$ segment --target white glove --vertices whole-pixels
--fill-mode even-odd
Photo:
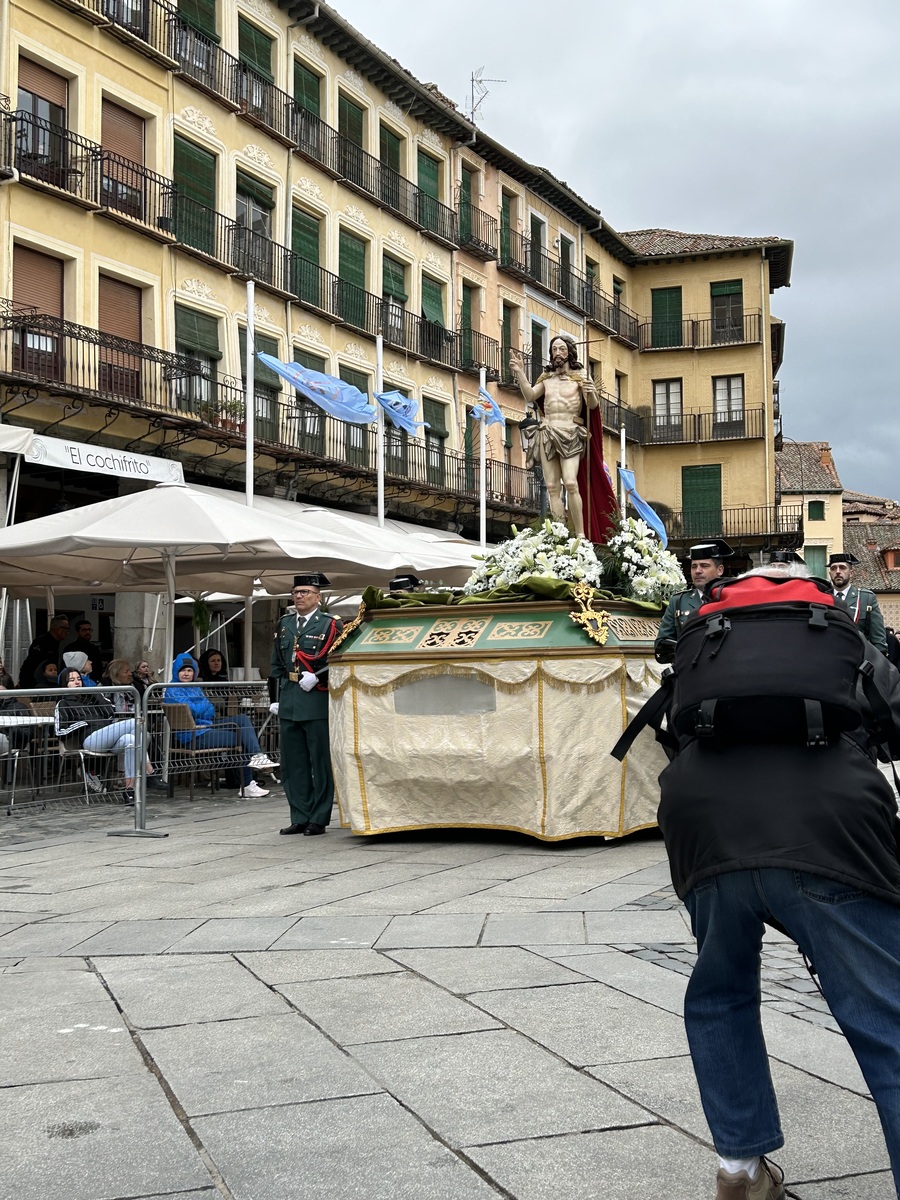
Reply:
[[[318,681],[317,676],[311,672],[305,671],[300,674],[299,684],[302,689],[307,692],[313,689],[317,685]]]
[[[274,715],[278,715],[279,709],[279,704],[277,701],[269,704],[269,710],[270,714]]]

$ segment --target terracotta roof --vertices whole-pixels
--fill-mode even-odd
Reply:
[[[637,231],[625,231],[620,235],[627,239],[639,254],[646,257],[672,255],[693,254],[720,250],[739,249],[778,244],[783,240],[777,237],[750,237],[703,234],[693,234],[663,229],[646,229]]]
[[[900,502],[891,499],[845,490],[843,494],[843,510],[844,516],[864,515],[877,517],[881,522],[900,522]]]
[[[859,565],[853,568],[852,578],[855,583],[881,593],[888,592],[900,593],[900,570],[886,570],[882,551],[900,548],[900,530],[896,522],[843,525],[843,549],[859,558]]]
[[[842,492],[842,487],[833,459],[830,445],[826,442],[801,442],[785,441],[782,450],[775,454],[776,467],[780,480],[781,493],[827,493]]]

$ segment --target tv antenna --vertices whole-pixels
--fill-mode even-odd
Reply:
[[[474,123],[480,118],[480,108],[483,101],[489,93],[487,83],[504,83],[508,81],[500,79],[483,79],[484,66],[482,66],[472,73],[470,78],[471,82],[470,103],[468,113],[469,120]]]

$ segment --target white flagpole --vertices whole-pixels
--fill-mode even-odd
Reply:
[[[480,508],[480,541],[482,554],[486,553],[486,417],[483,416],[480,422],[480,496],[479,500]],[[486,368],[482,367],[479,372],[479,387],[486,391]]]
[[[246,336],[245,450],[245,504],[253,508],[254,496],[255,386],[255,283],[247,280],[246,291],[247,329]],[[244,600],[243,625],[243,675],[245,683],[250,678],[252,653],[252,597]]]
[[[376,426],[377,448],[376,464],[377,470],[377,518],[379,527],[383,527],[385,520],[385,493],[384,486],[385,464],[385,413],[382,405],[376,400],[377,413]],[[379,334],[376,338],[375,392],[380,394],[384,391],[383,370],[383,336]]]
[[[620,465],[622,469],[626,469],[626,433],[624,423],[620,427]],[[625,517],[626,505],[626,491],[624,482],[620,475],[619,480],[620,504],[621,514],[623,518]]]

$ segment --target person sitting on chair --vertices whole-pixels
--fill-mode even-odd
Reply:
[[[58,686],[68,688],[73,694],[60,697],[55,709],[54,728],[61,745],[67,749],[82,749],[89,753],[114,752],[119,757],[125,778],[125,802],[134,804],[135,758],[135,721],[133,717],[121,721],[111,700],[96,688],[86,688],[80,670],[66,667],[59,675]],[[96,792],[104,787],[98,777],[85,770],[87,786]]]

